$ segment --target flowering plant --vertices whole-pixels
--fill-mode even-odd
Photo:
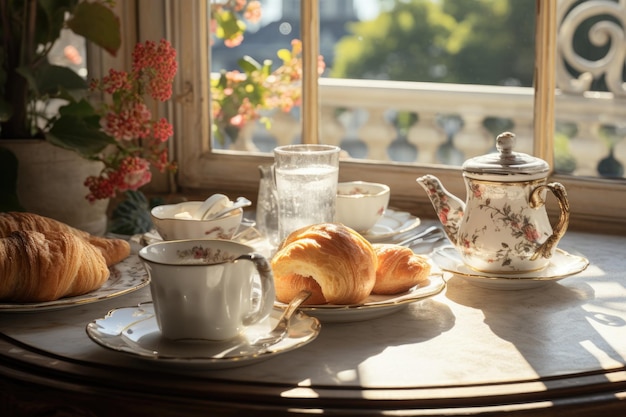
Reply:
[[[269,118],[263,115],[264,110],[278,109],[284,112],[289,112],[295,106],[301,105],[301,90],[299,82],[302,78],[302,43],[296,39],[291,44],[292,50],[282,49],[277,52],[278,57],[282,60],[282,64],[278,69],[271,71],[272,61],[266,60],[262,65],[247,55],[238,61],[242,71],[222,71],[219,77],[212,80],[212,102],[213,134],[223,145],[228,137],[233,140],[237,138],[237,133],[247,122],[259,120],[269,127]],[[321,58],[318,64],[318,71],[323,72],[325,64]]]
[[[151,41],[137,44],[132,54],[133,62],[131,72],[112,70],[100,80],[91,80],[90,89],[102,93],[107,100],[95,108],[85,98],[78,101],[71,100],[59,110],[60,116],[46,137],[51,143],[77,152],[86,158],[104,163],[104,167],[99,176],[90,176],[84,181],[90,192],[86,197],[89,201],[114,197],[119,192],[137,189],[151,180],[151,164],[161,171],[176,169],[175,165],[169,162],[165,143],[173,133],[173,128],[165,118],[154,120],[147,103],[150,98],[154,103],[165,101],[171,97],[173,79],[177,71],[176,52],[168,41],[162,40],[158,44]]]
[[[249,56],[242,57],[238,62],[241,70],[221,71],[219,77],[213,78],[211,83],[213,128],[213,136],[223,145],[227,139],[236,140],[238,131],[249,122],[260,120],[268,128],[271,120],[263,113],[275,109],[288,113],[295,106],[300,105],[301,99],[302,59],[302,42],[294,38],[291,43],[291,49],[281,49],[276,53],[282,64],[278,69],[272,70],[273,61],[267,59],[261,64]],[[257,22],[261,16],[260,2],[256,1],[230,0],[220,4],[214,4],[212,10],[212,26],[215,36],[224,40],[224,44],[229,47],[238,46],[243,40],[243,36],[246,26],[244,21]],[[318,58],[318,73],[323,73],[325,66],[323,57]]]
[[[226,0],[221,3],[211,2],[211,32],[218,38],[222,39],[227,47],[234,47],[239,45],[243,41],[246,28],[246,21],[253,23],[259,22],[261,15],[261,3],[257,0]]]
[[[103,133],[113,141],[103,151],[89,157],[104,163],[105,167],[98,177],[91,176],[84,182],[91,192],[87,197],[90,201],[113,197],[119,191],[136,190],[151,180],[150,166],[153,165],[162,172],[175,169],[175,164],[168,161],[168,153],[165,143],[173,133],[173,126],[164,118],[155,121],[146,103],[146,95],[156,102],[163,102],[169,99],[172,93],[172,83],[177,70],[176,51],[166,40],[161,40],[159,44],[151,41],[137,44],[132,55],[133,63],[131,72],[111,70],[102,80],[92,80],[90,89],[110,95],[111,100],[103,104],[96,112],[101,116],[100,125]]]

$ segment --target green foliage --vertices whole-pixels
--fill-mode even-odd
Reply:
[[[410,2],[398,2],[391,11],[381,13],[375,20],[351,23],[348,29],[355,35],[346,37],[337,45],[335,61],[331,73],[332,77],[367,78],[418,81],[431,80],[430,66],[445,63],[445,53],[446,41],[452,33],[454,22],[449,16],[443,14],[438,5],[426,0],[414,0]],[[430,65],[423,65],[428,61]]]
[[[57,120],[56,118],[48,119],[45,112],[51,99],[71,99],[78,100],[87,90],[87,83],[69,68],[49,64],[48,56],[52,47],[65,27],[115,55],[121,44],[119,19],[107,5],[113,0],[38,0],[32,1],[14,0],[4,1],[0,11],[0,110],[0,138],[18,139],[23,138],[42,138]],[[57,140],[62,140],[62,135],[57,135]],[[65,16],[70,16],[66,23]]]
[[[228,39],[236,36],[241,33],[245,32],[246,26],[245,22],[239,19],[236,13],[231,10],[223,9],[218,11],[214,11],[213,16],[217,22],[216,34],[219,38]]]
[[[474,0],[470,1],[446,0],[439,1],[425,0],[408,0],[388,3],[394,6],[383,12],[374,20],[353,23],[348,27],[352,35],[346,37],[337,45],[335,62],[331,73],[333,77],[385,79],[408,81],[445,82],[499,85],[512,83],[527,86],[532,85],[534,52],[534,2],[510,0]]]
[[[67,26],[75,33],[82,36],[98,45],[114,56],[115,56],[121,45],[120,23],[118,17],[114,15],[108,7],[101,3],[84,1],[78,4],[73,15],[67,22]]]

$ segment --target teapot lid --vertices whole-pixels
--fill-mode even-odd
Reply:
[[[464,173],[468,176],[487,180],[504,181],[532,180],[546,177],[549,171],[549,166],[547,162],[539,158],[524,153],[514,152],[513,149],[515,145],[515,135],[510,132],[503,132],[496,139],[496,147],[499,153],[493,153],[469,159],[462,166]],[[497,177],[495,179],[487,178],[487,176]]]

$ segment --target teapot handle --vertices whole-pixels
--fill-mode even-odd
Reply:
[[[541,207],[546,203],[541,196],[541,192],[545,189],[549,189],[554,194],[558,201],[560,212],[558,223],[553,227],[553,232],[543,244],[537,248],[530,260],[535,260],[540,257],[549,258],[552,256],[553,249],[566,232],[569,222],[570,212],[570,208],[565,189],[563,185],[557,182],[553,182],[545,185],[540,185],[533,190],[530,195],[530,207],[535,208]]]

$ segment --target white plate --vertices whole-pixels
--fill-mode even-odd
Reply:
[[[420,219],[407,212],[397,211],[388,208],[383,215],[371,230],[363,233],[361,235],[371,242],[381,242],[414,229],[421,224]]]
[[[561,249],[557,249],[548,266],[539,271],[505,274],[491,274],[477,271],[470,268],[463,263],[455,247],[448,246],[439,249],[432,254],[432,259],[439,267],[445,271],[453,273],[462,277],[474,285],[490,289],[511,290],[534,288],[547,284],[581,272],[587,268],[589,261],[584,257],[571,254]]]
[[[348,305],[304,305],[300,306],[300,310],[316,318],[325,323],[334,322],[351,322],[368,320],[380,317],[397,311],[410,303],[416,302],[433,296],[443,291],[446,285],[441,272],[435,271],[430,275],[428,284],[421,286],[416,286],[403,293],[391,295],[370,295],[362,304]],[[287,304],[276,302],[275,306],[282,309],[286,308]]]
[[[142,263],[136,255],[130,255],[129,257],[117,264],[109,268],[110,272],[110,277],[100,288],[85,294],[77,296],[63,298],[53,301],[29,303],[22,303],[0,302],[0,312],[28,312],[59,309],[71,307],[105,300],[132,292],[144,287],[149,283],[149,277]]]
[[[161,337],[154,311],[153,305],[150,301],[135,307],[125,307],[112,310],[103,318],[92,321],[86,328],[88,336],[96,343],[105,348],[132,355],[134,357],[166,364],[200,366],[207,368],[219,369],[246,365],[270,358],[277,354],[284,353],[305,345],[315,339],[319,333],[320,325],[318,320],[299,311],[291,319],[288,332],[284,339],[268,346],[253,346],[251,342],[267,334],[277,322],[282,312],[274,309],[268,319],[250,327],[238,338],[222,342],[195,340],[172,341]]]

